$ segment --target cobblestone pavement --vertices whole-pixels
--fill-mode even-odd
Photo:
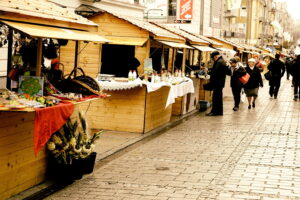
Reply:
[[[93,175],[88,176],[46,199],[51,200],[65,200],[94,199],[105,200],[109,199],[118,200],[132,200],[136,199],[147,200],[180,200],[184,199],[193,200],[216,199],[220,200],[233,199],[250,199],[271,200],[300,199],[300,145],[299,126],[300,102],[292,101],[292,89],[289,81],[283,81],[278,100],[270,99],[267,93],[267,82],[261,92],[255,109],[248,110],[245,103],[239,112],[232,112],[232,98],[225,98],[225,115],[221,117],[207,117],[202,114],[191,119],[166,132],[158,137],[136,148],[96,170]]]

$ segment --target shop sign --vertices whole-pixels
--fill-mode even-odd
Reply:
[[[182,20],[191,20],[193,16],[193,0],[180,0],[179,3],[179,18],[177,19]]]

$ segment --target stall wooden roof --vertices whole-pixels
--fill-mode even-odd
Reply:
[[[208,37],[211,39],[224,44],[225,45],[224,47],[228,48],[228,47],[233,49],[235,48],[239,50],[243,50],[244,48],[242,46],[230,41],[223,39],[215,37]]]
[[[63,8],[53,3],[46,0],[0,0],[0,19],[5,20],[10,20],[30,23],[39,24],[43,24],[61,27],[67,27],[87,30],[91,30],[93,26],[96,31],[97,24],[81,16],[74,13],[74,11],[66,8]]]
[[[221,47],[224,45],[222,44],[217,42],[209,38],[202,35],[197,34],[193,33],[190,32],[182,29],[180,29],[180,30],[192,35],[194,35],[196,37],[209,43],[214,47],[217,48],[217,47]]]
[[[151,33],[155,36],[155,39],[159,39],[162,40],[167,39],[165,40],[171,39],[174,41],[181,42],[185,42],[185,39],[173,33],[155,25],[137,18],[132,17],[119,14],[113,11],[106,9],[101,9],[101,11],[97,14],[100,15],[104,13],[107,13],[113,16],[132,24],[142,29]]]
[[[160,27],[165,29],[173,33],[185,38],[186,39],[191,43],[189,44],[202,45],[209,45],[210,43],[194,35],[182,30],[178,28],[174,27],[164,24],[159,24],[152,22],[151,23],[153,24]]]

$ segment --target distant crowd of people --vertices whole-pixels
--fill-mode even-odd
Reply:
[[[259,87],[263,87],[262,73],[265,66],[267,69],[264,74],[265,78],[269,81],[269,92],[270,98],[278,99],[277,98],[280,87],[282,78],[286,71],[288,81],[292,75],[292,87],[294,87],[294,100],[297,101],[300,97],[300,55],[296,56],[286,56],[283,61],[280,54],[276,54],[274,59],[269,62],[266,67],[266,63],[259,60],[258,56],[249,59],[245,65],[243,64],[238,56],[233,57],[227,63],[218,50],[211,53],[211,57],[214,62],[212,67],[208,72],[210,76],[209,89],[213,91],[212,104],[212,111],[206,115],[213,116],[223,115],[223,89],[225,85],[226,76],[230,76],[230,87],[231,87],[234,100],[233,110],[238,112],[241,99],[241,95],[244,91],[248,101],[248,109],[252,109],[256,107],[256,100],[258,96]]]

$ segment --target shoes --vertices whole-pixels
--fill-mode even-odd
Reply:
[[[252,106],[254,109],[255,107],[255,103],[253,101]]]
[[[209,113],[205,115],[208,116],[220,116],[224,114],[217,114],[213,113]]]
[[[233,109],[234,111],[238,111],[239,109],[239,107],[234,107]]]
[[[248,105],[248,109],[251,109],[251,105]]]
[[[277,96],[274,96],[274,99],[277,99]]]

